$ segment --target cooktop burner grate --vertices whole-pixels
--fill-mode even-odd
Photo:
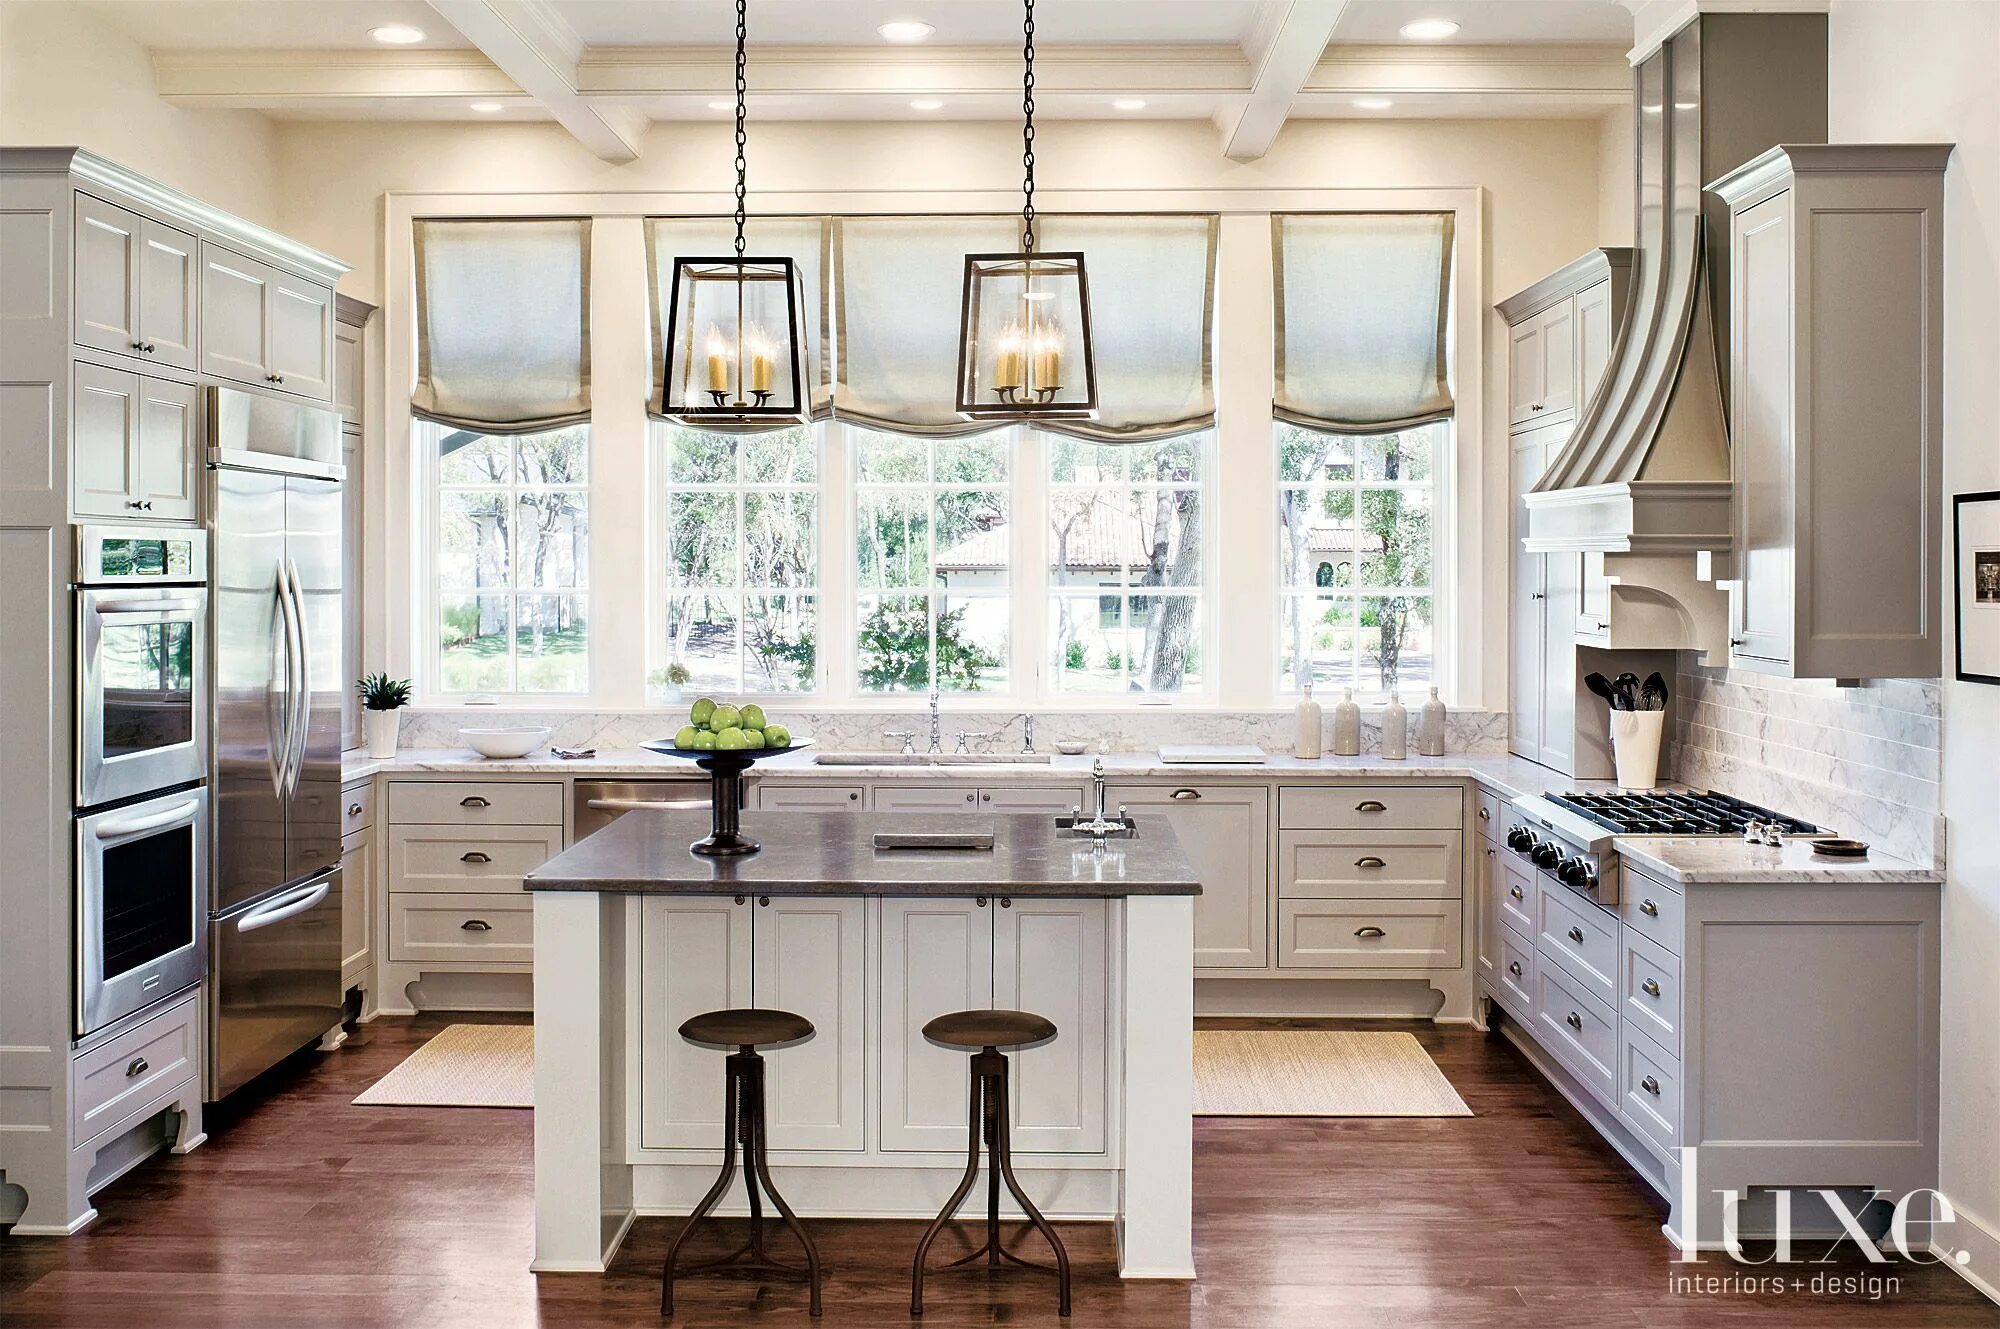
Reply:
[[[1572,793],[1549,795],[1550,799],[1619,834],[1702,835],[1742,835],[1749,821],[1776,822],[1783,834],[1816,834],[1820,828],[1798,819],[1713,791],[1703,792],[1616,793],[1596,794]]]

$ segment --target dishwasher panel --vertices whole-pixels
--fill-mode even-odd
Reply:
[[[615,781],[577,780],[574,786],[573,843],[595,832],[628,811],[683,811],[706,810],[710,807],[710,780],[704,775],[692,777]]]

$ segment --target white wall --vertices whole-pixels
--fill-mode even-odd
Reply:
[[[79,145],[254,222],[277,228],[277,126],[255,112],[182,109],[156,97],[151,61],[142,47],[77,6],[57,0],[5,0],[0,5],[0,141],[12,145]]]
[[[1835,141],[1949,141],[1957,144],[1947,175],[1945,230],[1945,493],[2000,489],[2000,215],[2000,5],[1987,0],[1835,0],[1830,19],[1829,130]],[[1974,1252],[1970,1272],[2000,1299],[2000,775],[2000,688],[1946,680],[1942,690],[1942,805],[1947,824],[1949,875],[1944,901],[1941,1185],[1960,1213],[1984,1230],[1961,1222],[1954,1238]],[[1940,555],[1952,567],[1949,546]]]

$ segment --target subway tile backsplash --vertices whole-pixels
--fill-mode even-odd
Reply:
[[[1698,664],[1691,653],[1680,656],[1676,778],[1691,786],[1716,789],[1814,821],[1838,833],[1865,840],[1886,853],[1920,861],[1944,859],[1943,824],[1939,811],[1941,688],[1934,680],[1874,680],[1850,689],[1822,680],[1792,680]]]

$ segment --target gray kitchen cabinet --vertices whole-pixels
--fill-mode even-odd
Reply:
[[[374,307],[344,296],[338,298],[335,328],[334,404],[343,416],[342,459],[346,474],[342,490],[342,643],[346,677],[354,678],[367,670],[361,643],[368,570],[365,521],[369,480],[369,454],[366,429],[367,383],[363,356],[365,324]],[[360,705],[353,688],[344,688],[342,715],[342,748],[359,747],[362,741]]]
[[[1196,970],[1263,969],[1269,962],[1269,850],[1270,792],[1265,787],[1215,784],[1159,786],[1111,785],[1107,801],[1128,807],[1134,814],[1157,813],[1168,819],[1202,883],[1202,892],[1194,904],[1194,949]]]
[[[1936,677],[1941,670],[1942,429],[1943,175],[1950,145],[1794,145],[1773,148],[1708,187],[1731,208],[1730,335],[1734,577],[1731,598],[1731,663],[1750,670],[1800,678]]]
[[[331,287],[300,278],[273,265],[205,241],[201,244],[202,372],[325,401],[331,399],[335,374],[334,295]]]
[[[72,510],[77,517],[137,517],[157,521],[190,521],[198,519],[202,449],[199,390],[195,386],[78,361],[74,367]]]
[[[196,236],[80,191],[75,194],[73,338],[79,346],[185,369],[195,368],[199,301]]]
[[[1542,554],[1528,551],[1520,540],[1526,529],[1526,506],[1523,499],[1567,440],[1571,427],[1567,422],[1558,422],[1517,433],[1511,440],[1513,523],[1510,546],[1513,581],[1512,628],[1510,636],[1511,752],[1548,766],[1569,770],[1576,758],[1576,627],[1579,613],[1581,556],[1575,553]]]
[[[1565,298],[1534,314],[1510,330],[1509,426],[1537,423],[1573,414],[1576,404],[1576,308],[1573,299]]]

